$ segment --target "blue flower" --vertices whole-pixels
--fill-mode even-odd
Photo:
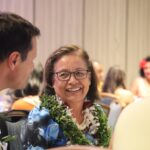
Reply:
[[[41,118],[46,116],[50,116],[48,109],[44,108],[42,108],[40,112],[40,116]]]
[[[47,116],[50,116],[49,113],[48,109],[44,108],[40,109],[40,106],[36,107],[29,113],[28,120],[29,123],[38,122],[42,119]]]
[[[85,135],[87,139],[93,143],[94,144],[95,144],[95,140],[93,136],[89,133],[86,133]]]
[[[68,138],[67,139],[63,133],[62,129],[60,127],[59,132],[58,138],[55,144],[55,146],[65,146],[67,144]]]
[[[28,122],[33,123],[34,122],[38,122],[40,119],[40,108],[39,107],[35,107],[29,114],[28,118]]]
[[[49,120],[49,123],[45,130],[44,139],[45,137],[46,141],[49,141],[47,142],[55,140],[58,138],[59,129],[59,125],[55,122],[53,120]]]
[[[30,146],[29,146],[27,150],[44,150],[44,148],[38,146],[34,147],[32,145]]]

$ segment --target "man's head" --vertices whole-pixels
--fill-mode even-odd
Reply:
[[[14,88],[23,88],[26,84],[27,79],[33,68],[33,61],[36,56],[36,36],[40,35],[40,32],[38,28],[34,26],[28,21],[18,15],[12,13],[0,12],[0,66],[3,70],[5,76],[0,75],[5,80],[7,79],[7,82],[3,82],[2,88],[1,86],[0,89],[7,87]]]
[[[23,18],[15,14],[9,13],[0,13],[0,62],[1,62],[8,58],[11,53],[15,51],[17,51],[20,53],[22,61],[23,60],[25,60],[29,51],[32,49],[32,38],[39,35],[40,33],[39,29],[34,26],[29,22]]]

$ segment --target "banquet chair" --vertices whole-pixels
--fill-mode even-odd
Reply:
[[[25,122],[29,112],[24,110],[9,110],[11,111],[2,112],[0,113],[1,119],[2,117],[5,121],[7,133],[9,135],[15,136],[15,140],[10,141],[8,145],[9,149],[10,150],[23,150],[23,148],[20,137],[21,128],[23,127],[24,123]]]
[[[110,105],[111,101],[112,102],[118,103],[119,102],[119,98],[114,94],[106,92],[101,92],[100,94],[101,98],[101,101],[100,99],[101,103],[107,104],[105,105]]]

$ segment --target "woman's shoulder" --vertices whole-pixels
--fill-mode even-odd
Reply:
[[[130,103],[134,101],[134,96],[132,92],[126,89],[120,89],[122,88],[118,89],[115,91],[115,94],[120,98],[118,100],[122,107],[123,106],[124,107]]]
[[[137,77],[134,81],[133,83],[136,84],[140,84],[145,82],[145,79],[142,77]]]
[[[115,93],[115,94],[120,95],[129,96],[133,96],[132,92],[126,89],[125,89],[120,88],[116,90]]]

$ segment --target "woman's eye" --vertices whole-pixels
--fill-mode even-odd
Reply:
[[[79,71],[77,73],[76,71],[76,76],[83,76],[85,74],[83,72]]]
[[[68,77],[69,73],[68,72],[64,72],[58,75],[62,78],[64,78]]]

